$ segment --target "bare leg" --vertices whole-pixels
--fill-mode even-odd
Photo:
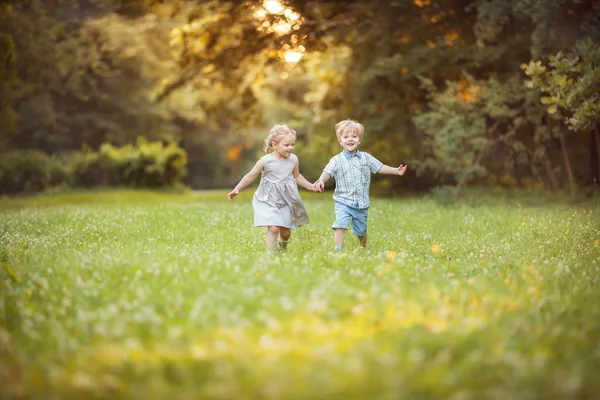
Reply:
[[[278,234],[279,236],[280,229],[278,226],[268,226],[267,230],[266,239],[266,251],[267,253],[271,253],[276,249]]]
[[[281,227],[280,228],[280,233],[279,231],[280,241],[280,246],[282,249],[286,249],[287,247],[288,242],[291,235],[291,231],[289,228]]]
[[[359,240],[360,244],[363,248],[366,247],[367,241],[367,236],[365,233],[365,236],[357,236]]]
[[[343,246],[344,241],[345,237],[346,229],[341,228],[337,228],[334,232],[334,238],[335,248],[338,249],[339,247],[340,251]]]

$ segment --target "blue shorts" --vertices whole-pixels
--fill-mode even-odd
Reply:
[[[352,221],[352,229],[354,234],[361,237],[367,235],[367,218],[369,209],[357,209],[335,201],[335,211],[336,219],[332,225],[332,229],[347,229],[351,219]]]

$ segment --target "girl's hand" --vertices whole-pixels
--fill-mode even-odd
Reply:
[[[397,174],[401,176],[406,172],[407,166],[407,165],[400,164],[400,165],[397,170]]]
[[[239,194],[239,190],[234,189],[228,194],[228,198],[229,202],[233,202],[234,197],[238,195]]]
[[[324,190],[324,183],[320,179],[314,182],[313,186],[316,192],[320,192]]]

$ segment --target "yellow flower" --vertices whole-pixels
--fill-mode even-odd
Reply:
[[[438,244],[434,244],[431,246],[431,250],[433,254],[438,254],[440,251],[440,245]]]
[[[524,222],[523,221],[521,225],[524,226],[527,224]]]
[[[594,246],[596,246],[600,245],[600,240],[596,239],[595,241],[594,239]]]
[[[256,277],[259,277],[260,276],[260,272],[257,271],[255,274]]]
[[[397,254],[395,251],[387,251],[387,256],[388,260],[392,261],[396,258]]]
[[[26,296],[30,296],[32,295],[32,291],[31,289],[27,289],[26,294],[28,295]]]
[[[509,283],[510,285],[510,278],[506,278],[504,281],[504,284],[508,285]]]

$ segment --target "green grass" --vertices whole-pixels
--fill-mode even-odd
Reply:
[[[330,194],[303,194],[312,222],[294,232],[288,252],[266,257],[262,229],[252,227],[251,189],[229,204],[224,191],[175,194],[125,191],[64,194],[0,200],[0,398],[65,398],[198,399],[414,398],[491,399],[544,398],[590,399],[600,397],[600,286],[600,205],[596,199],[535,198],[515,194],[466,200],[444,207],[429,198],[374,200],[369,217],[369,246],[363,251],[350,234],[343,254],[331,253],[333,205]]]

